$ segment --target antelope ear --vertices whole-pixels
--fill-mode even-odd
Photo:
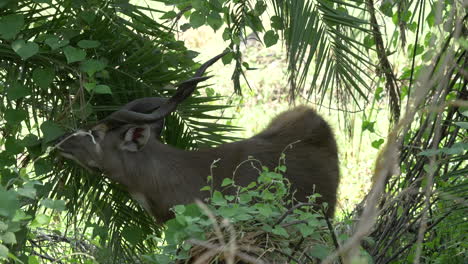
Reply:
[[[150,127],[146,125],[147,126],[133,126],[128,129],[125,134],[123,141],[120,146],[121,149],[129,151],[134,152],[141,150],[146,144],[148,141],[150,137],[151,131]]]

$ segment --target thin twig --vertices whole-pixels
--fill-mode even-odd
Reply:
[[[326,222],[335,247],[335,251],[336,249],[338,251],[340,247],[338,241],[338,240],[334,231],[333,227],[329,218],[325,216],[325,219]],[[339,261],[340,263],[344,263],[344,262],[341,256],[339,256]],[[324,215],[326,215],[325,212],[325,211],[322,207],[322,211]]]
[[[303,202],[299,203],[289,209],[277,220],[273,226],[275,226],[279,224],[289,215],[295,210],[301,207],[308,206],[313,206],[316,204],[314,203],[301,203]]]

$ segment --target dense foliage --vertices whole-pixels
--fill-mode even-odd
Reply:
[[[130,256],[151,246],[143,243],[145,233],[156,233],[157,228],[150,217],[120,189],[99,178],[84,176],[88,174],[70,164],[56,163],[56,157],[43,154],[53,141],[67,130],[98,120],[121,105],[135,98],[171,94],[175,88],[169,84],[185,80],[198,65],[191,60],[198,54],[185,48],[183,43],[176,40],[170,29],[144,14],[145,8],[120,1],[55,1],[12,1],[7,4],[2,4],[0,12],[0,73],[1,77],[0,86],[1,137],[0,170],[1,179],[0,194],[1,235],[0,254],[3,258],[19,256],[22,261],[27,262],[27,258],[58,259],[69,253],[76,251],[87,252],[106,262],[110,261],[111,257]],[[165,141],[181,148],[188,148],[221,142],[227,139],[218,133],[230,127],[199,121],[195,123],[195,119],[212,117],[204,112],[221,108],[215,105],[201,105],[216,99],[196,96],[182,104],[178,114],[168,118]],[[49,243],[54,246],[46,252],[41,252],[42,248]]]
[[[272,172],[266,167],[262,167],[257,181],[245,186],[240,186],[230,179],[225,179],[222,184],[223,189],[229,189],[233,190],[234,195],[223,195],[219,190],[214,190],[209,185],[201,189],[212,193],[207,206],[198,200],[197,205],[193,204],[185,206],[181,205],[174,207],[176,217],[166,223],[165,238],[168,244],[160,247],[160,251],[155,254],[144,256],[151,263],[170,263],[175,260],[181,263],[190,260],[195,260],[201,263],[210,263],[223,258],[248,262],[266,261],[271,262],[312,261],[325,257],[334,249],[332,241],[337,237],[330,237],[327,223],[322,214],[317,212],[314,201],[320,194],[311,195],[308,203],[299,203],[293,200],[290,192],[289,183],[282,175],[288,168],[284,165],[284,155],[281,164]],[[212,181],[212,176],[208,176],[208,184]],[[258,163],[252,158],[249,162]],[[298,256],[294,256],[295,252],[300,252]]]
[[[0,259],[15,263],[69,262],[82,263],[131,263],[138,262],[163,263],[200,258],[213,261],[237,259],[263,261],[279,260],[304,263],[322,260],[326,263],[353,258],[364,263],[427,263],[466,262],[466,246],[467,149],[467,59],[468,39],[466,1],[399,1],[281,0],[201,0],[153,1],[156,5],[135,4],[125,0],[50,1],[42,0],[13,1],[0,1]],[[327,98],[342,109],[359,109],[363,112],[362,134],[375,133],[384,111],[389,111],[392,124],[389,135],[373,142],[372,147],[381,149],[370,194],[353,212],[340,214],[334,223],[323,219],[309,203],[288,211],[290,189],[280,174],[288,167],[263,168],[256,183],[241,187],[226,179],[223,186],[238,189],[238,196],[225,196],[207,187],[213,196],[206,205],[175,206],[176,217],[161,228],[120,187],[103,178],[91,175],[71,163],[64,163],[49,153],[54,140],[66,131],[95,122],[132,99],[148,96],[170,96],[174,91],[174,84],[187,78],[198,65],[194,60],[198,54],[176,39],[176,32],[207,25],[221,34],[230,53],[222,61],[234,64],[233,83],[239,93],[245,70],[254,70],[243,58],[241,48],[252,34],[267,47],[283,42],[286,48],[291,98],[314,98],[319,105]],[[226,133],[236,128],[211,121],[222,119],[211,112],[227,107],[216,103],[212,90],[207,90],[208,98],[198,91],[181,105],[176,113],[167,118],[163,138],[166,143],[185,149],[217,144],[233,139]],[[344,120],[354,120],[350,111]]]

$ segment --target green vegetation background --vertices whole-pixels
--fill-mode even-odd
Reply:
[[[52,141],[65,132],[99,120],[129,100],[146,96],[171,96],[174,84],[185,79],[197,68],[198,64],[228,48],[232,50],[227,59],[209,69],[215,77],[167,119],[165,142],[180,148],[190,149],[250,136],[260,131],[274,115],[290,107],[293,96],[295,104],[312,104],[332,126],[336,134],[340,153],[341,182],[337,217],[330,230],[325,222],[313,222],[308,207],[292,216],[306,218],[309,230],[318,230],[312,235],[299,225],[283,231],[277,224],[264,231],[278,242],[277,248],[292,249],[280,243],[287,241],[295,247],[299,241],[287,240],[294,235],[317,242],[311,253],[315,261],[326,260],[336,252],[352,252],[356,246],[360,262],[389,263],[425,262],[443,263],[449,259],[455,263],[466,261],[466,177],[467,173],[466,66],[466,1],[324,1],[222,1],[110,1],[33,0],[0,2],[0,260],[15,263],[103,263],[132,262],[146,254],[145,261],[159,263],[174,261],[176,250],[165,255],[161,246],[167,243],[160,227],[128,195],[121,187],[61,160],[49,152]],[[198,227],[209,235],[211,224],[192,220],[185,207],[177,207],[187,228],[177,234],[185,236]],[[220,219],[226,215],[215,207],[227,201],[225,197],[213,197],[213,210]],[[265,212],[265,208],[246,203],[248,212]],[[239,230],[252,219],[239,219],[232,226]],[[366,203],[361,203],[371,189],[377,198]],[[253,32],[258,34],[260,41],[242,41]],[[176,240],[178,246],[189,252],[187,242]],[[395,160],[397,141],[401,159]],[[381,211],[374,212],[369,209],[378,204]],[[280,176],[266,172],[266,179]],[[386,170],[390,173],[379,178],[379,172]],[[273,211],[285,209],[276,203]],[[295,251],[285,251],[291,258]],[[363,227],[366,235],[358,236]]]

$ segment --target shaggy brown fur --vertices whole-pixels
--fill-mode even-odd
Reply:
[[[333,216],[339,179],[337,148],[333,134],[327,123],[314,111],[309,107],[301,106],[282,113],[275,118],[264,131],[251,138],[210,148],[193,151],[180,150],[159,141],[162,124],[150,127],[139,126],[137,136],[146,135],[140,131],[150,133],[144,144],[135,151],[129,151],[124,145],[122,135],[126,135],[135,126],[126,125],[107,131],[92,131],[96,135],[95,144],[87,137],[72,137],[61,144],[60,149],[65,156],[79,162],[83,166],[103,173],[110,178],[126,186],[128,190],[149,211],[161,222],[173,217],[169,210],[174,205],[191,203],[196,198],[203,199],[209,193],[199,191],[206,183],[207,176],[211,174],[210,167],[214,161],[219,159],[213,171],[213,175],[215,188],[219,187],[224,178],[232,178],[235,168],[250,156],[258,160],[264,165],[272,169],[277,166],[282,152],[286,155],[287,176],[296,192],[295,197],[300,201],[306,201],[306,196],[318,191],[323,197],[318,202],[327,202],[329,206],[327,216]],[[258,178],[258,172],[249,163],[245,163],[237,169],[234,177],[236,184],[246,185]],[[134,140],[131,144],[139,143]]]

